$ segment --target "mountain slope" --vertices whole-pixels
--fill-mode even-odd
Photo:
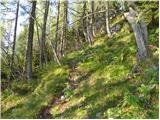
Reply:
[[[158,68],[155,64],[155,60],[157,56],[153,56],[152,58],[145,61],[138,67],[135,73],[131,73],[132,68],[136,63],[136,52],[135,39],[133,33],[130,33],[127,25],[123,25],[122,29],[118,33],[114,34],[111,38],[107,38],[105,35],[97,36],[92,46],[83,48],[69,54],[61,60],[63,65],[59,66],[54,63],[50,63],[42,69],[37,69],[37,80],[29,81],[19,80],[15,80],[12,85],[12,91],[7,89],[2,93],[2,118],[158,118]]]

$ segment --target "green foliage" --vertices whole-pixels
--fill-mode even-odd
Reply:
[[[138,88],[139,92],[142,93],[143,93],[143,95],[147,96],[148,95],[150,91],[149,87],[144,85],[143,83],[141,86],[141,87]]]
[[[68,76],[67,66],[62,67],[55,65],[57,64],[51,63],[48,65],[44,66],[44,69],[38,70],[42,72],[36,73],[40,76],[39,77],[40,80],[27,81],[23,80],[17,80],[13,81],[12,86],[12,91],[10,91],[7,89],[3,92],[2,99],[3,103],[2,110],[2,118],[36,118],[38,113],[41,109],[43,107],[49,103],[52,100],[53,96],[56,96],[61,93],[61,91],[65,88],[66,84],[66,80]]]
[[[131,118],[140,119],[158,118],[158,98],[159,93],[158,82],[158,76],[159,70],[156,62],[151,59],[147,63],[147,60],[143,63],[139,65],[139,69],[128,78],[128,74],[136,62],[136,52],[137,52],[134,34],[130,32],[130,26],[125,22],[123,17],[120,15],[111,22],[111,26],[118,23],[124,22],[126,24],[122,24],[122,29],[110,38],[104,36],[106,35],[97,35],[94,42],[91,46],[84,44],[82,48],[66,55],[66,56],[61,59],[62,65],[61,67],[54,62],[50,62],[41,68],[37,67],[38,63],[38,50],[36,45],[33,54],[34,63],[33,67],[36,80],[28,81],[22,78],[18,78],[12,82],[11,89],[5,89],[2,93],[2,118],[36,118],[40,111],[46,106],[52,102],[53,98],[57,98],[60,94],[64,93],[64,100],[59,99],[58,103],[53,105],[49,111],[52,115],[52,118],[77,118],[81,119],[92,118],[110,118],[127,119]],[[25,59],[24,59],[26,39],[26,29],[20,35],[17,42],[17,49],[21,68],[23,68]],[[74,30],[68,29],[67,43],[68,45],[67,52],[73,51],[75,43],[77,39],[75,35],[71,36]],[[149,44],[158,46],[158,42],[157,38],[158,34],[158,29],[155,27],[149,31]],[[148,11],[146,16],[147,24],[151,23],[151,16],[147,16],[152,13],[152,11]],[[156,54],[154,58],[158,59],[158,48],[155,50],[149,52]],[[147,4],[138,3],[146,9]],[[3,70],[8,74],[9,72],[7,68]],[[51,31],[55,31],[55,27],[51,27]],[[2,80],[1,82],[6,84],[6,80]],[[51,34],[48,38],[54,39]],[[73,81],[72,85],[67,80]],[[152,6],[154,10],[153,4]]]
[[[157,28],[155,29],[153,29],[149,31],[149,44],[151,44],[157,46],[159,45],[159,39],[158,41],[159,36],[158,38],[159,34],[159,29]]]
[[[12,83],[11,88],[13,92],[18,94],[21,95],[26,95],[28,93],[33,92],[34,88],[35,90],[36,84],[39,82],[35,80],[36,81],[29,81],[22,79],[18,79],[20,80],[16,80]]]
[[[116,36],[108,40],[101,36],[94,44],[94,45],[85,49],[77,51],[67,55],[64,60],[64,64],[75,64],[77,70],[82,72],[80,73],[86,75],[86,76],[79,78],[83,80],[79,82],[79,86],[73,91],[67,87],[64,91],[65,96],[67,96],[66,100],[69,101],[65,104],[59,104],[52,107],[51,113],[53,114],[53,118],[124,118],[140,118],[138,119],[147,118],[157,118],[158,113],[154,114],[148,111],[152,111],[157,108],[149,108],[149,110],[146,110],[146,107],[150,98],[150,94],[153,89],[151,90],[149,85],[146,83],[156,76],[151,71],[154,69],[147,71],[148,67],[141,68],[146,71],[144,77],[143,74],[139,76],[135,74],[134,79],[128,80],[124,80],[129,71],[136,62],[135,54],[136,50],[133,34],[125,33],[124,35],[123,30]],[[59,110],[63,105],[63,113]],[[150,106],[153,106],[157,103],[154,103]],[[127,28],[126,25],[123,29]],[[156,90],[154,94],[157,94]],[[141,97],[145,95],[147,97]]]
[[[127,105],[137,106],[139,101],[137,97],[129,93],[126,93],[124,97],[124,104],[122,105],[126,105],[129,104]]]
[[[68,99],[72,98],[72,97],[74,93],[74,92],[71,88],[67,88],[67,86],[63,91],[66,98],[70,98]]]
[[[159,72],[158,67],[151,67],[153,68],[149,68],[145,70],[148,80],[147,78],[147,82],[152,83],[150,84],[158,83],[159,77]]]

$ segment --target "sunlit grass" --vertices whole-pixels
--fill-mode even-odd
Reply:
[[[2,95],[2,118],[36,118],[41,109],[49,104],[53,98],[56,98],[58,94],[64,92],[65,100],[59,100],[59,103],[52,106],[50,113],[52,114],[52,118],[121,118],[157,118],[158,114],[158,107],[154,107],[158,104],[157,101],[158,88],[157,79],[157,69],[154,65],[152,59],[149,59],[143,62],[140,66],[143,70],[141,75],[133,74],[133,78],[128,79],[128,75],[133,66],[136,64],[136,47],[134,35],[127,30],[129,26],[124,25],[121,31],[112,36],[110,39],[105,36],[97,36],[95,41],[92,46],[81,49],[66,55],[62,60],[63,66],[59,66],[54,63],[50,63],[43,67],[43,69],[37,69],[37,73],[38,79],[33,82],[24,82],[15,81],[12,86],[14,91],[13,92],[6,91],[4,95]],[[142,104],[134,102],[137,100],[142,99],[142,101],[148,100],[148,95],[150,99],[153,98],[152,103],[152,107],[147,109],[143,106],[143,102]],[[67,81],[69,77],[69,73],[71,77],[70,79],[74,80],[79,85],[73,90],[68,88],[69,84]],[[153,89],[153,94],[147,94],[145,97],[143,91],[150,90],[150,85],[151,87],[155,85]],[[116,23],[120,21],[114,21]],[[145,86],[141,86],[142,83]]]

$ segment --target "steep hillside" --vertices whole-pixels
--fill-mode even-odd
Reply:
[[[123,25],[123,28],[117,33],[110,38],[108,38],[104,35],[97,36],[93,45],[89,47],[85,47],[70,54],[69,54],[61,60],[64,65],[59,66],[54,63],[50,63],[43,68],[43,70],[39,69],[37,71],[37,79],[32,81],[17,80],[13,82],[12,87],[13,90],[6,89],[2,94],[2,118],[158,118],[158,67],[157,63],[158,57],[156,53],[157,49],[150,51],[152,58],[145,61],[137,68],[136,72],[132,73],[132,69],[136,62],[136,48],[134,34],[128,30],[128,25]]]

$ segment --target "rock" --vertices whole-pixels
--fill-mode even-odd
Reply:
[[[112,33],[117,32],[121,29],[121,25],[119,24],[116,25],[111,28],[111,31]]]
[[[61,101],[62,100],[65,98],[63,94],[61,97]]]

